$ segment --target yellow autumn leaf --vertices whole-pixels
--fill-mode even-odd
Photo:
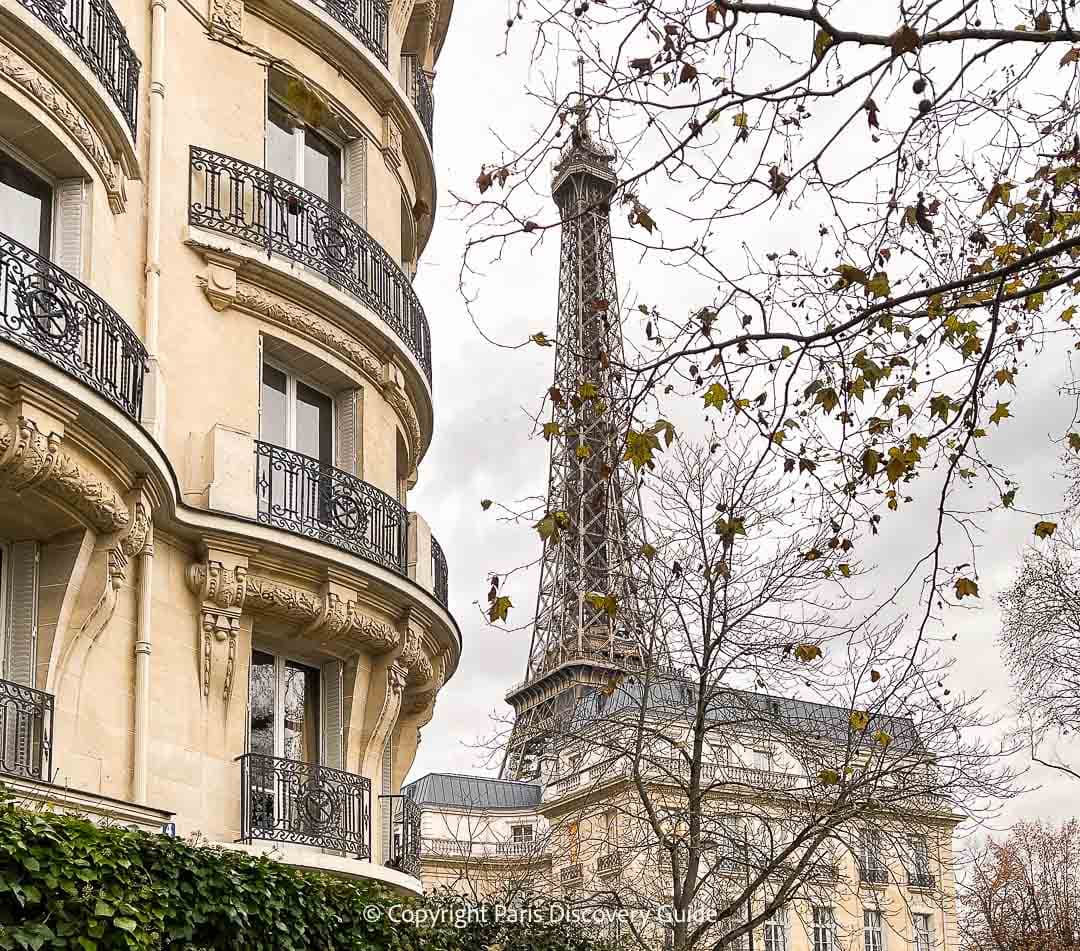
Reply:
[[[811,644],[801,644],[795,647],[794,652],[795,657],[801,662],[808,663],[818,658],[822,657],[822,651],[819,646]]]
[[[513,606],[510,598],[506,596],[499,596],[492,601],[488,612],[489,620],[493,623],[496,621],[506,621],[509,609]]]
[[[849,717],[849,724],[853,730],[860,732],[864,731],[869,724],[870,718],[868,713],[861,711],[852,711]]]
[[[837,785],[840,781],[840,775],[837,770],[830,768],[824,768],[818,774],[818,780],[824,785]]]
[[[1034,535],[1040,539],[1045,539],[1052,536],[1057,527],[1057,523],[1049,521],[1038,521],[1034,527]]]
[[[875,742],[879,743],[884,748],[888,746],[892,739],[890,734],[883,730],[877,730],[872,736]]]

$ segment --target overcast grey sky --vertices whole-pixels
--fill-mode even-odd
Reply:
[[[503,524],[479,506],[482,498],[511,501],[546,491],[546,443],[531,438],[528,411],[551,382],[553,350],[534,347],[508,352],[486,343],[473,325],[457,286],[466,234],[450,192],[473,194],[481,162],[496,163],[501,157],[495,133],[510,141],[545,115],[523,92],[529,76],[527,26],[522,24],[508,55],[501,55],[505,13],[493,4],[458,3],[436,77],[436,150],[441,195],[436,225],[416,282],[432,326],[435,375],[435,436],[409,505],[425,515],[444,548],[449,563],[451,607],[462,629],[464,648],[459,670],[440,695],[432,723],[426,728],[411,779],[430,771],[479,771],[485,768],[478,741],[493,729],[492,715],[506,715],[503,692],[523,676],[529,632],[509,633],[486,626],[480,611],[489,571],[534,561],[540,551],[532,528]],[[987,691],[987,707],[1005,714],[1012,697],[995,648],[999,619],[993,597],[1009,583],[1033,522],[1027,513],[995,513],[980,540],[980,607],[948,614],[937,631],[959,660],[951,685],[955,691]],[[472,282],[481,295],[471,309],[485,331],[503,342],[518,342],[540,329],[554,335],[557,277],[557,242],[554,233],[538,246],[519,241],[503,261]],[[1025,373],[1027,388],[1013,401],[1011,424],[992,436],[1033,496],[1036,484],[1055,485],[1056,456],[1046,437],[1068,425],[1067,406],[1055,393],[1064,356],[1056,351],[1038,358],[1048,370]],[[678,305],[692,295],[693,278],[645,268],[624,248],[615,248],[622,301],[640,300]],[[1072,815],[1080,787],[1043,769],[1026,777],[1033,789],[1009,805],[1002,818]],[[865,560],[884,566],[907,565],[925,546],[925,524],[920,525],[915,506],[875,550],[863,552]],[[531,572],[511,580],[512,622],[527,623],[535,604],[536,574]],[[537,211],[550,221],[555,206],[537,201]],[[625,216],[615,213],[615,233],[625,226]]]

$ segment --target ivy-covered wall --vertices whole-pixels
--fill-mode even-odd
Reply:
[[[373,883],[346,882],[323,875],[295,870],[272,860],[194,844],[166,836],[97,826],[77,818],[26,811],[0,799],[0,949],[147,949],[256,951],[375,951],[594,951],[594,944],[568,924],[509,925],[474,909],[469,923],[456,928],[450,898],[403,899]],[[435,924],[394,924],[390,907],[396,906],[395,917],[402,918],[402,906],[443,920]]]

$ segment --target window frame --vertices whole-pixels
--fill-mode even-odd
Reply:
[[[812,922],[811,951],[836,951],[836,923],[835,910],[832,906],[812,905]],[[819,937],[824,940],[819,941]]]
[[[322,765],[326,757],[326,742],[323,703],[325,703],[322,665],[309,659],[278,650],[272,646],[256,640],[252,643],[249,660],[250,670],[254,653],[258,652],[272,657],[274,661],[273,732],[273,757],[298,762],[302,762],[285,756],[284,745],[284,723],[283,708],[285,677],[285,668],[289,662],[314,673],[318,687],[314,708],[316,715],[317,761],[308,765]],[[251,753],[251,685],[249,672],[247,726],[245,733],[245,753]]]
[[[778,909],[764,922],[763,935],[763,941],[764,951],[788,951],[788,936],[787,905]],[[777,943],[776,939],[778,933],[781,940]]]
[[[34,183],[39,183],[47,194],[45,199],[35,195],[42,203],[42,212],[39,224],[41,235],[38,247],[30,249],[52,263],[58,242],[57,232],[59,221],[57,202],[58,180],[38,163],[32,159],[5,138],[0,137],[0,165],[6,161]]]
[[[535,840],[535,825],[531,823],[520,823],[516,824],[511,824],[510,830],[511,834],[511,842],[515,844],[532,844]],[[527,830],[528,834],[519,836],[518,832],[522,832]]]
[[[263,165],[269,172],[269,154],[267,146],[267,133],[271,124],[271,105],[276,106],[288,117],[292,125],[293,151],[292,160],[292,174],[284,177],[299,187],[311,191],[306,182],[306,137],[309,132],[317,139],[332,147],[337,154],[336,196],[334,187],[330,189],[330,195],[324,200],[338,211],[344,213],[345,142],[340,139],[328,128],[312,125],[287,105],[277,94],[268,88],[266,99],[264,122],[264,155]]]
[[[880,909],[863,907],[863,951],[887,951],[886,938],[883,913]]]
[[[912,912],[912,948],[916,951],[932,951],[935,944],[935,932],[933,922],[933,916],[928,912]],[[923,920],[926,925],[925,931],[919,927],[919,919]]]
[[[284,375],[286,379],[285,406],[286,410],[285,431],[287,445],[279,447],[294,452],[298,452],[296,436],[296,412],[297,384],[301,383],[328,400],[330,413],[329,420],[329,461],[318,460],[332,466],[337,460],[338,449],[336,436],[337,410],[334,395],[315,383],[305,376],[296,372],[283,363],[263,354],[260,369],[259,393],[260,401],[259,424],[259,439],[264,442],[269,441],[263,438],[263,421],[264,410],[261,404],[264,381],[263,367],[268,366]]]

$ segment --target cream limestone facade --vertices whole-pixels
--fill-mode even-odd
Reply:
[[[783,913],[726,944],[737,951],[951,951],[959,948],[952,834],[960,818],[936,795],[911,797],[901,805],[861,809],[849,824],[820,847],[800,871],[801,846],[779,863],[776,857],[822,815],[822,789],[806,772],[803,752],[789,749],[790,730],[771,735],[760,726],[709,751],[702,765],[704,875],[710,880],[688,917],[700,923],[728,904],[766,867],[772,870],[752,893],[749,910],[756,916],[790,873],[797,886]],[[617,922],[616,909],[632,919],[648,947],[670,947],[671,897],[670,855],[658,847],[627,758],[612,751],[634,747],[630,737],[607,737],[579,724],[573,738],[561,740],[558,754],[548,754],[531,782],[432,773],[410,784],[405,791],[422,809],[422,881],[428,891],[450,890],[466,896],[508,899],[523,891],[556,899],[634,945],[628,926]],[[651,805],[668,818],[668,835],[685,836],[689,774],[675,747],[644,752],[638,768]],[[701,947],[712,947],[720,934],[745,921],[746,902],[740,904],[739,920],[723,919]]]
[[[436,191],[432,146],[434,69],[450,20],[449,0],[9,0],[0,7],[0,778],[28,802],[272,854],[297,865],[384,879],[407,891],[419,889],[415,808],[398,794],[440,690],[460,661],[461,633],[448,608],[446,560],[425,519],[408,506],[433,429],[431,373],[439,358],[412,278],[432,228]]]

